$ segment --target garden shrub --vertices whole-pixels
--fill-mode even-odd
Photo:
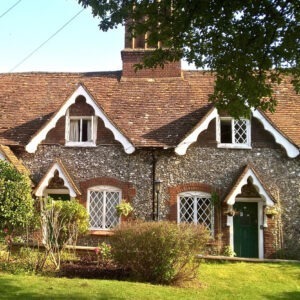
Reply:
[[[201,225],[185,224],[179,224],[168,222],[132,222],[123,225],[115,230],[115,234],[111,237],[112,253],[115,261],[123,267],[131,269],[133,275],[138,279],[142,281],[167,284],[174,283],[179,283],[196,277],[200,261],[195,256],[203,251],[210,237],[208,230]]]
[[[25,175],[20,173],[9,163],[0,159],[0,226],[0,230],[5,232],[8,237],[16,230],[21,228],[23,229],[30,223],[33,216],[34,210],[33,200],[31,196],[31,183],[29,177]]]
[[[50,256],[57,269],[60,269],[61,257],[61,253],[68,244],[75,245],[79,234],[85,233],[88,229],[88,215],[86,210],[77,200],[65,201],[61,200],[55,201],[49,197],[41,210],[42,218],[43,237],[46,251]]]

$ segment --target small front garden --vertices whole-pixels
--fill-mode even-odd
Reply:
[[[138,299],[158,299],[232,299],[300,299],[300,264],[287,264],[237,263],[202,263],[198,273],[198,281],[192,284],[188,284],[184,287],[176,287],[133,282],[127,281],[107,280],[54,278],[42,276],[18,274],[14,275],[0,272],[0,286],[1,288],[0,299]]]

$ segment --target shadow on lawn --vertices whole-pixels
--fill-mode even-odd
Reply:
[[[296,291],[292,292],[285,292],[280,294],[276,296],[273,295],[269,296],[268,295],[264,296],[265,298],[265,299],[280,300],[278,299],[283,300],[281,299],[286,300],[293,300],[300,299],[300,292]]]
[[[71,290],[67,290],[64,292],[55,291],[55,287],[50,286],[46,288],[40,292],[30,292],[26,291],[18,286],[15,282],[16,282],[17,278],[11,277],[11,279],[3,278],[0,274],[0,299],[41,299],[45,300],[56,299],[87,299],[91,298],[87,295],[85,296],[82,294],[77,296],[75,291],[73,295]],[[102,290],[101,289],[100,295],[96,293],[93,297],[93,299],[98,299],[103,300],[107,299],[118,300],[125,299],[116,295],[116,290],[108,293]],[[83,289],[86,288],[88,289],[88,285],[87,287],[82,286]],[[28,278],[30,281],[30,276]]]

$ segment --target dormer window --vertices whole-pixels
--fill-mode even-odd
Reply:
[[[251,149],[251,135],[250,120],[244,119],[237,120],[233,118],[229,117],[219,117],[217,124],[217,140],[219,148],[234,148]]]
[[[70,117],[70,122],[69,141],[72,142],[92,142],[93,131],[92,120],[93,122],[93,117]]]
[[[66,121],[66,146],[96,146],[96,118],[93,116],[89,116],[75,117],[67,116]]]

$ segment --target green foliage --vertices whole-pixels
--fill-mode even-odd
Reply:
[[[272,85],[280,82],[282,74],[289,73],[293,76],[289,79],[294,85],[296,91],[300,92],[300,25],[300,7],[299,0],[278,0],[252,1],[236,0],[232,1],[166,0],[162,1],[134,0],[76,0],[85,7],[91,6],[93,15],[99,17],[100,29],[106,31],[124,23],[130,19],[136,22],[128,22],[129,30],[135,36],[147,34],[148,45],[157,45],[159,41],[163,42],[163,48],[158,48],[147,56],[137,68],[163,66],[166,62],[177,60],[184,57],[190,63],[194,63],[197,67],[216,72],[216,84],[211,100],[218,109],[225,110],[235,117],[249,116],[251,107],[274,111],[276,104],[276,98],[272,96]]]
[[[111,247],[110,245],[104,242],[102,242],[99,246],[95,248],[95,253],[97,257],[97,264],[99,267],[100,259],[104,265],[108,263],[108,262],[112,260],[112,256]]]
[[[31,185],[30,180],[27,176],[20,173],[10,164],[6,161],[0,160],[0,229],[1,231],[5,230],[7,234],[11,234],[15,230],[22,228],[29,224],[33,216],[34,212],[33,200],[31,196]]]
[[[116,206],[116,209],[118,216],[123,216],[127,217],[133,210],[133,208],[130,203],[129,203],[124,200],[122,200],[121,203]]]
[[[236,255],[236,254],[233,250],[231,246],[225,246],[223,251],[223,255],[226,256],[231,257],[235,257]]]
[[[39,251],[39,249],[35,249],[27,247],[22,247],[18,250],[16,250],[10,254],[10,260],[7,259],[8,255],[0,255],[0,266],[1,270],[14,274],[19,274],[24,273],[29,274],[33,274],[40,270],[41,263],[44,268],[45,264],[48,272],[50,269],[50,262],[47,258],[43,250]]]
[[[76,244],[77,239],[79,234],[85,233],[88,229],[88,215],[86,210],[77,200],[65,201],[60,200],[58,201],[54,201],[50,198],[48,198],[46,203],[43,204],[42,212],[42,222],[43,234],[46,251],[51,257],[58,270],[60,267],[61,257],[61,253],[67,244]]]
[[[77,238],[78,234],[84,234],[88,229],[88,215],[86,209],[80,204],[76,200],[70,201],[65,201],[61,200],[57,201],[54,201],[49,197],[45,206],[43,210],[42,209],[42,214],[46,223],[48,240],[52,242],[58,243],[59,247],[63,247],[67,242],[71,242]]]
[[[205,227],[188,224],[177,224],[169,222],[153,222],[124,224],[121,228],[116,229],[111,241],[113,257],[117,263],[124,267],[129,267],[137,278],[143,281],[168,284],[175,282],[181,282],[195,277],[199,263],[195,256],[203,251],[209,238],[209,233]]]

